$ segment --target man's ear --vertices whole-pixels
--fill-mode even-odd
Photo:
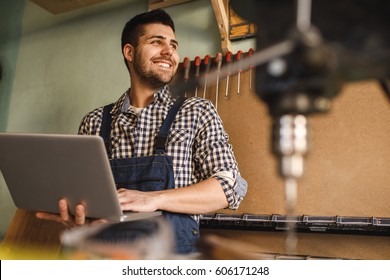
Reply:
[[[133,62],[134,56],[134,49],[132,45],[130,44],[125,44],[123,48],[123,55],[126,60],[130,62]]]

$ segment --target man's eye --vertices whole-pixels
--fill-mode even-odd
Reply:
[[[178,46],[175,44],[171,44],[171,47],[176,50],[177,50]]]
[[[150,42],[155,45],[160,45],[161,43],[161,41],[157,40]]]

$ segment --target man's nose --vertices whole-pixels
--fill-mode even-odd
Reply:
[[[161,53],[166,55],[169,54],[167,55],[172,55],[173,53],[173,47],[169,44],[164,44],[163,48],[161,52]]]

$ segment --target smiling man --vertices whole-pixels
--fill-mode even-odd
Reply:
[[[165,216],[172,224],[174,231],[176,252],[182,254],[196,252],[195,244],[199,238],[199,215],[224,208],[237,209],[246,193],[247,187],[245,180],[241,178],[233,152],[220,118],[211,102],[200,98],[174,98],[170,93],[168,85],[173,79],[179,65],[178,44],[175,35],[174,23],[168,14],[162,10],[155,10],[135,16],[125,26],[122,33],[122,53],[130,75],[131,86],[113,105],[98,108],[87,114],[82,121],[79,130],[80,134],[101,135],[105,140],[112,170],[118,190],[118,195],[122,210],[126,211],[147,212],[162,210]],[[59,200],[60,215],[56,216],[48,213],[37,213],[38,218],[55,220],[64,223],[69,227],[86,224],[84,205],[76,206],[76,217],[69,215],[66,200]],[[111,238],[115,241],[116,236],[113,232]]]

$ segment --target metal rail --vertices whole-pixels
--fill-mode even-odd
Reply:
[[[248,230],[257,231],[286,231],[292,226],[297,232],[316,233],[350,234],[367,235],[390,236],[390,218],[374,217],[333,216],[310,216],[306,215],[298,216],[271,214],[273,215],[251,214],[242,214],[234,215],[217,213],[215,214],[206,214],[201,216],[200,223],[200,228],[217,229]]]

